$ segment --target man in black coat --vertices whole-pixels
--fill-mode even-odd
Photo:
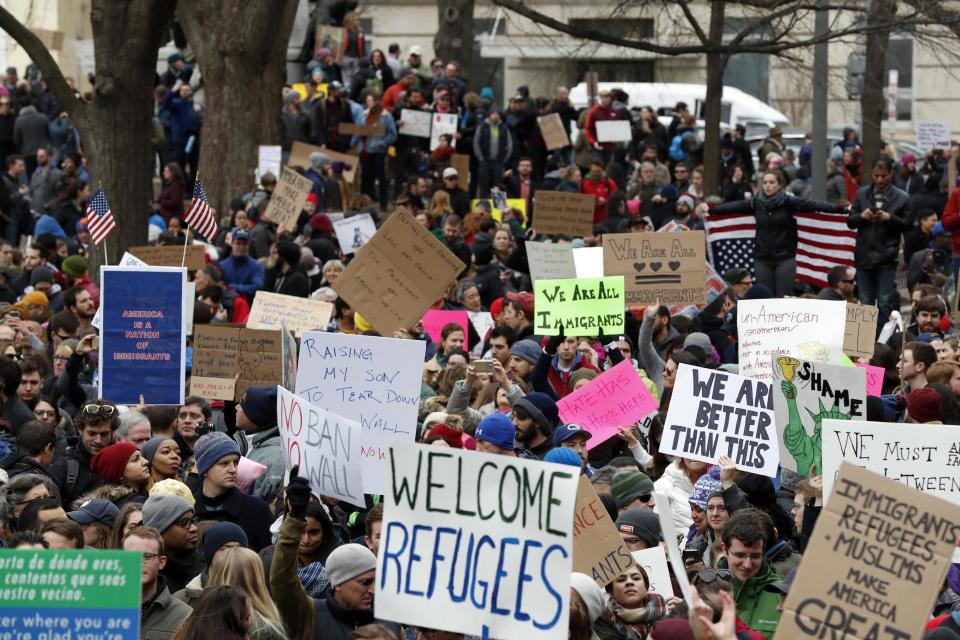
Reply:
[[[101,479],[90,467],[91,459],[112,442],[114,432],[119,425],[119,413],[113,404],[104,400],[93,400],[83,404],[74,419],[78,436],[68,440],[68,447],[65,457],[51,465],[50,472],[56,481],[60,491],[62,504],[66,506],[103,483]]]

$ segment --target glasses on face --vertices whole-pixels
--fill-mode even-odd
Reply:
[[[713,582],[719,578],[720,580],[731,581],[732,575],[730,571],[726,569],[709,569],[698,572],[694,578],[694,582],[708,584]]]
[[[728,555],[732,556],[740,560],[744,560],[749,559],[753,561],[759,561],[762,557],[763,554],[759,552],[750,553],[744,552],[728,552]]]
[[[653,495],[648,493],[648,494],[639,495],[637,499],[644,503],[646,503],[650,501]]]
[[[677,174],[685,174],[689,172],[685,169],[676,169],[675,172]]]
[[[90,415],[101,415],[105,417],[112,417],[117,409],[112,405],[108,405],[88,404],[83,407],[84,412]]]
[[[197,521],[196,516],[186,516],[176,520],[173,524],[179,527],[184,529],[188,529],[196,525]]]
[[[142,552],[144,562],[149,562],[159,558],[160,554],[158,553]]]
[[[751,280],[744,280],[746,281],[741,281],[735,284],[749,286],[753,284],[753,281]]]

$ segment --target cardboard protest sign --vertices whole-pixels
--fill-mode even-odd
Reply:
[[[624,329],[624,306],[623,279],[620,275],[601,278],[588,278],[556,280],[539,280],[534,284],[535,308],[534,328],[537,335],[561,335],[561,329],[568,335],[596,335],[600,329],[607,335],[622,333]]]
[[[354,135],[363,137],[374,136],[383,136],[385,133],[385,126],[378,124],[368,124],[340,123],[338,133],[346,135]]]
[[[719,295],[724,293],[729,286],[716,271],[708,260],[705,263],[705,279],[708,299],[711,292]],[[690,305],[681,303],[669,307],[670,315],[685,315],[696,316],[699,310],[703,308],[705,304]]]
[[[674,525],[670,500],[667,495],[654,492],[654,510],[658,517],[661,527],[663,539],[667,548],[668,558],[684,598],[689,606],[693,606],[691,586],[688,579],[681,553],[682,538],[684,534],[678,534]]]
[[[883,367],[860,363],[854,363],[856,367],[863,369],[866,374],[866,388],[868,396],[875,396],[879,397],[882,393],[883,382],[885,375],[885,371]]]
[[[180,267],[182,263],[188,270],[198,270],[206,267],[204,246],[192,244],[186,247],[185,258],[183,245],[161,245],[129,247],[128,252],[147,265],[155,266]]]
[[[593,578],[602,589],[632,564],[632,556],[591,483],[587,477],[581,474],[578,485],[573,526],[573,571],[583,573]]]
[[[873,356],[877,331],[877,323],[879,311],[875,305],[864,305],[846,302],[846,320],[843,347],[843,353],[852,358],[860,357],[869,358]]]
[[[682,231],[684,232],[617,234],[604,236],[603,249],[604,275],[624,275],[627,305],[639,304],[644,305],[653,303],[657,300],[666,305],[681,304],[707,304],[704,266],[705,258],[705,237],[703,231]]]
[[[99,396],[121,404],[138,404],[141,393],[147,404],[182,404],[184,391],[186,332],[184,322],[186,270],[172,267],[118,267],[102,266],[101,271],[101,306],[102,310],[99,357]]]
[[[282,147],[279,145],[258,145],[258,163],[256,175],[256,180],[259,182],[261,176],[268,172],[272,173],[277,177],[280,173],[282,162]]]
[[[449,324],[456,324],[463,328],[464,336],[464,350],[467,350],[469,337],[468,322],[468,312],[465,310],[451,310],[429,309],[425,313],[422,319],[423,329],[431,338],[435,344],[440,344],[442,340],[441,336],[443,327]]]
[[[960,507],[909,488],[849,463],[843,463],[833,493],[820,514],[784,605],[774,638],[778,640],[794,640],[798,638],[847,638],[854,640],[873,638],[920,638],[951,562],[952,552],[960,534]]]
[[[281,384],[283,369],[281,354],[282,348],[281,337],[278,331],[260,330],[214,324],[198,324],[194,335],[191,383],[191,394],[213,399],[239,401],[249,387]]]
[[[276,223],[281,230],[295,231],[297,222],[307,197],[313,189],[313,182],[309,179],[286,167],[282,167],[280,177],[273,193],[269,200],[264,216],[267,220]]]
[[[362,213],[341,219],[332,223],[342,252],[348,255],[354,253],[368,242],[376,232],[376,225],[370,213]]]
[[[285,321],[281,321],[281,385],[289,391],[295,392],[295,388],[298,362],[298,350],[297,343],[295,338],[288,328]]]
[[[662,453],[715,464],[720,456],[725,455],[733,459],[738,469],[775,478],[780,458],[780,451],[774,419],[773,390],[770,384],[754,379],[721,371],[681,364],[678,370],[660,448]]]
[[[541,190],[536,192],[535,201],[536,230],[541,234],[581,237],[591,235],[593,226],[595,197],[593,195],[554,191]]]
[[[431,125],[432,121],[432,112],[413,109],[402,109],[400,119],[403,124],[398,129],[399,135],[405,135],[423,138],[430,138]]]
[[[577,277],[571,243],[557,243],[525,241],[526,249],[531,278],[534,282],[545,279],[564,279]]]
[[[951,125],[946,122],[927,122],[921,121],[916,123],[916,131],[917,145],[921,151],[926,152],[935,149],[940,149],[949,150],[951,147]]]
[[[657,409],[658,403],[644,384],[631,362],[624,360],[557,402],[560,415],[564,423],[578,424],[593,436],[587,441],[587,448],[591,449],[619,433],[621,427],[631,426]]]
[[[759,299],[738,301],[737,311],[739,370],[742,375],[768,381],[772,380],[771,355],[786,355],[813,362],[838,364],[841,360],[846,318],[846,302],[804,299]]]
[[[296,337],[309,330],[326,328],[333,312],[333,304],[329,302],[274,293],[261,290],[257,292],[246,324],[248,328],[277,330],[281,329],[281,322],[285,322]]]
[[[567,636],[571,569],[573,562],[573,525],[579,472],[576,468],[522,459],[394,441],[388,445],[384,515],[377,565],[374,613],[377,618],[453,632],[507,640],[557,640]]]
[[[312,404],[360,423],[362,427],[361,451],[365,493],[383,494],[383,463],[387,440],[414,440],[418,416],[422,370],[426,345],[422,341],[321,332],[308,332],[302,335],[295,391]]]
[[[317,52],[321,49],[325,48],[330,50],[337,64],[342,64],[344,52],[346,45],[346,29],[339,27],[326,24],[317,24],[315,33],[314,46],[314,57],[317,57]]]
[[[572,250],[576,272],[576,277],[581,278],[598,278],[604,276],[604,262],[603,247],[579,247]]]
[[[596,127],[597,141],[602,143],[607,142],[629,142],[632,138],[631,123],[627,120],[608,120],[596,122]]]
[[[548,150],[551,151],[569,146],[571,143],[567,132],[558,113],[550,113],[550,114],[538,117],[537,121],[540,131]]]
[[[809,475],[811,465],[816,465],[815,476],[824,470],[821,462],[822,423],[829,419],[862,421],[866,419],[866,374],[863,369],[804,361],[788,356],[773,356],[773,402],[780,449],[780,463],[783,468],[790,469],[805,477]]]
[[[823,467],[824,497],[828,496],[834,483],[834,477],[844,460],[925,493],[960,505],[960,425],[923,424],[894,425],[882,422],[856,422],[837,420],[825,420],[823,426]]]
[[[308,479],[311,488],[317,495],[333,497],[361,507],[365,506],[363,481],[361,475],[361,428],[358,423],[320,408],[279,386],[277,390],[277,416],[284,463],[287,473],[293,466],[299,466],[299,476]]]
[[[393,335],[394,331],[411,327],[434,302],[442,297],[447,287],[466,266],[408,212],[399,208],[387,220],[371,240],[357,254],[333,285],[334,289],[382,335]]]
[[[432,151],[439,147],[439,139],[441,135],[446,134],[452,136],[457,132],[458,126],[458,114],[433,113],[431,120],[430,149]]]
[[[665,598],[675,595],[673,589],[666,557],[666,553],[661,546],[631,552],[634,562],[644,569],[649,579],[648,592],[660,594]]]
[[[352,155],[332,150],[325,147],[319,147],[294,140],[287,164],[290,167],[300,167],[304,169],[308,169],[312,166],[309,160],[310,153],[319,152],[326,154],[332,161],[340,160],[346,164],[348,168],[344,170],[343,176],[348,184],[354,184],[359,171],[359,159],[356,155]]]
[[[4,578],[3,596],[0,600],[0,637],[11,640],[43,639],[54,640],[138,640],[140,636],[140,591],[142,553],[101,549],[63,550],[7,549],[0,550],[0,571]]]
[[[456,153],[451,156],[451,166],[458,171],[459,183],[461,185],[469,185],[470,179],[470,156],[465,154],[456,154]]]

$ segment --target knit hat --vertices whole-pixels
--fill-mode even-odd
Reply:
[[[36,221],[34,229],[34,236],[38,237],[46,235],[52,236],[57,239],[66,240],[66,235],[60,224],[50,215],[44,214]]]
[[[306,200],[307,202],[311,202],[316,205],[320,204],[319,203],[319,200],[316,194],[312,192],[307,196]]]
[[[483,99],[493,101],[495,96],[492,87],[487,86],[482,88],[479,96]]]
[[[685,204],[689,209],[691,211],[696,208],[696,204],[695,199],[691,196],[687,194],[682,194],[677,200],[677,205]]]
[[[189,488],[182,481],[171,478],[162,480],[153,484],[149,491],[149,496],[176,496],[182,498],[192,507],[195,503],[195,498]]]
[[[648,548],[656,547],[662,538],[662,531],[658,516],[653,510],[644,508],[635,508],[627,510],[620,514],[615,523],[617,530],[627,534],[632,534],[644,541]]]
[[[49,267],[41,265],[34,268],[32,272],[31,271],[30,282],[31,286],[35,286],[40,282],[46,282],[53,283],[54,279],[53,270]]]
[[[596,371],[588,368],[581,368],[572,372],[569,377],[568,385],[570,389],[574,388],[579,381],[583,380],[593,380],[600,374]]]
[[[565,447],[555,447],[547,452],[543,459],[544,462],[549,462],[577,467],[578,469],[582,467],[583,463],[579,455],[572,449]]]
[[[714,493],[721,490],[721,484],[718,478],[714,478],[711,474],[708,473],[703,475],[697,480],[692,489],[688,500],[690,504],[695,505],[706,512],[708,498]]]
[[[497,413],[493,413],[484,417],[480,422],[476,428],[474,436],[477,440],[487,442],[501,449],[513,451],[514,447],[514,442],[516,435],[516,427],[506,415]]]
[[[443,440],[452,448],[462,448],[461,431],[452,428],[442,423],[440,423],[432,427],[430,431],[427,433],[427,437],[439,436]]]
[[[709,336],[701,332],[695,332],[688,334],[684,340],[683,347],[685,348],[692,345],[701,348],[708,356],[711,352],[712,346]]]
[[[308,225],[315,231],[325,233],[329,233],[333,231],[333,225],[328,215],[324,213],[315,213],[309,220]]]
[[[550,436],[552,434],[554,427],[559,421],[559,410],[554,400],[548,394],[541,392],[533,392],[526,395],[515,403],[513,408],[520,408],[526,411],[541,428],[545,435]]]
[[[505,298],[519,303],[525,314],[529,318],[534,317],[534,307],[535,307],[533,294],[529,292],[508,292]]]
[[[33,291],[26,294],[19,300],[17,304],[24,307],[32,305],[48,306],[49,302],[47,296],[43,293],[39,291]]]
[[[587,575],[579,572],[573,572],[570,581],[571,586],[583,600],[587,608],[590,619],[591,627],[603,613],[606,607],[606,595],[596,583],[594,579]]]
[[[906,153],[901,156],[900,164],[904,166],[912,162],[916,162],[916,157],[914,154]]]
[[[321,152],[311,152],[308,157],[312,167],[318,171],[322,170],[330,162],[330,158],[328,155]]]
[[[689,622],[685,619],[673,618],[671,619],[663,619],[658,622],[652,631],[650,636],[651,640],[696,640]]]
[[[277,385],[268,385],[247,388],[244,398],[240,404],[243,411],[252,423],[260,427],[271,427],[277,425]]]
[[[774,297],[773,293],[767,286],[760,284],[754,284],[748,289],[743,298],[745,300],[766,299]]]
[[[164,442],[169,440],[171,441],[175,441],[172,436],[154,436],[141,446],[141,451],[142,455],[147,461],[147,462],[152,464],[154,457],[160,445]]]
[[[504,298],[501,297],[496,299],[491,303],[490,308],[490,312],[491,318],[495,319],[502,313],[503,309]]]
[[[207,566],[211,564],[215,553],[226,544],[230,542],[238,542],[241,546],[245,547],[249,546],[248,538],[245,532],[241,527],[234,523],[225,521],[219,522],[211,527],[204,533],[202,543],[202,550]]]
[[[328,556],[325,567],[331,586],[338,586],[371,570],[375,570],[377,561],[376,557],[370,549],[363,545],[355,543],[348,543],[337,548]]]
[[[81,525],[85,525],[98,522],[112,528],[119,510],[117,506],[111,501],[104,499],[95,499],[85,503],[77,510],[67,513],[68,518]]]
[[[646,474],[636,470],[628,469],[622,469],[613,476],[611,483],[611,492],[615,500],[618,509],[630,504],[639,497],[646,494],[651,494],[654,490],[654,485],[651,479]]]
[[[326,57],[333,55],[331,49],[327,48],[322,48],[317,51],[316,56],[317,59],[321,60]]]
[[[941,412],[941,400],[939,395],[933,388],[925,387],[910,392],[906,399],[907,409],[907,415],[918,423],[927,423],[933,421],[938,420]]]
[[[169,495],[151,495],[144,504],[142,509],[143,525],[157,529],[161,534],[186,513],[193,511],[193,506],[182,497]]]
[[[194,447],[194,453],[198,471],[201,476],[207,472],[215,463],[225,456],[233,454],[240,455],[240,450],[238,444],[223,432],[212,432],[198,439]]]
[[[71,255],[62,264],[61,269],[63,273],[72,278],[79,278],[85,275],[87,271],[87,262],[82,256],[76,255]]]
[[[106,483],[116,484],[122,480],[125,468],[133,453],[139,451],[138,447],[132,443],[122,442],[108,446],[94,456],[89,467]]]
[[[534,340],[525,339],[516,342],[511,348],[510,355],[518,357],[532,364],[536,364],[542,352],[540,345]]]

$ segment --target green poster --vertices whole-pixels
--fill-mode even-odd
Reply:
[[[596,336],[601,329],[606,335],[621,335],[624,330],[624,276],[610,276],[599,278],[585,278],[540,280],[535,283],[535,308],[534,331],[536,335],[559,335],[561,326],[566,336]]]

